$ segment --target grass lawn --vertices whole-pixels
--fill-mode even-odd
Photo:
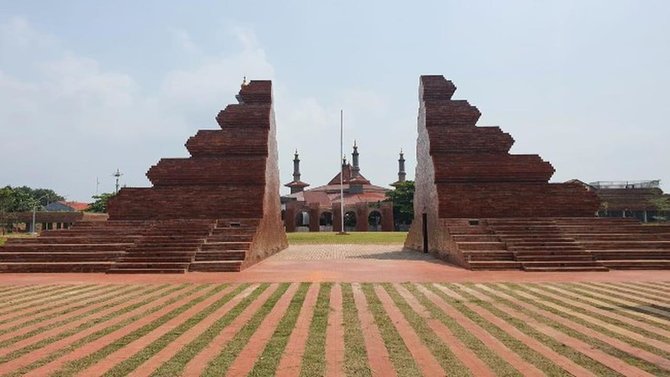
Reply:
[[[346,235],[339,235],[334,232],[296,232],[294,233],[287,233],[289,244],[376,244],[403,244],[408,232],[351,232]]]
[[[95,285],[73,284],[29,285],[0,284],[0,373],[3,377],[27,375],[73,376],[77,375],[174,377],[182,375],[217,376],[226,375],[271,376],[281,372],[297,376],[322,376],[328,373],[345,377],[370,377],[390,368],[399,376],[444,375],[466,377],[482,375],[519,376],[527,374],[555,376],[581,375],[614,376],[670,375],[670,328],[665,310],[659,305],[670,301],[668,282],[622,282],[618,283],[424,283],[323,283],[141,284]],[[327,344],[340,345],[340,355]],[[311,291],[313,304],[305,306]]]

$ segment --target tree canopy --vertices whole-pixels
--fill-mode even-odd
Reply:
[[[394,220],[398,224],[411,224],[414,217],[413,199],[414,197],[415,185],[414,181],[406,181],[397,183],[394,190],[386,193],[387,199],[393,201]]]
[[[43,188],[33,189],[27,186],[14,187],[6,186],[4,188],[0,188],[0,212],[16,212],[31,211],[36,204],[40,208],[50,203],[63,200],[65,198],[52,190]]]
[[[101,193],[103,194],[95,195],[92,197],[95,201],[89,205],[87,212],[103,213],[107,213],[107,208],[108,200],[116,195],[113,193]]]

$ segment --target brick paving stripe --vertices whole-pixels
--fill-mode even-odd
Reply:
[[[304,353],[310,325],[319,290],[319,284],[311,284],[309,288],[296,322],[295,326],[289,338],[285,349],[290,351],[284,353],[278,365],[275,376],[280,377],[284,377],[299,376],[300,372],[302,358]]]
[[[39,283],[4,283],[0,274],[0,376],[128,376],[151,377],[240,375],[293,377],[318,375],[335,376],[481,376],[510,375],[639,376],[670,375],[670,282],[664,278],[654,279],[652,270],[649,279],[550,281],[526,283],[505,278],[495,282],[482,281],[361,283],[355,282],[282,282],[184,283],[181,276],[167,277],[173,280],[147,284],[131,282],[100,284],[84,279],[62,283],[52,279],[70,279],[66,273]],[[309,248],[295,248],[275,263],[310,262],[321,257],[352,262],[392,256],[408,263],[426,263],[389,246],[374,246],[348,253],[346,247],[314,249],[319,255],[308,255]]]
[[[330,313],[328,319],[328,324],[326,336],[326,377],[332,377],[342,376],[344,373],[345,351],[343,320],[343,311],[342,288],[341,284],[335,284],[331,290],[330,305]]]
[[[353,284],[352,286],[355,303],[358,313],[364,338],[369,363],[373,376],[396,376],[396,372],[392,363],[390,357],[377,327],[375,323],[374,318],[368,308],[368,304],[359,284]]]

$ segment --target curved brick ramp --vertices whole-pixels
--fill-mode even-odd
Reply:
[[[0,322],[0,376],[85,376],[94,375],[117,376],[195,376],[246,375],[419,376],[572,375],[649,376],[670,374],[670,324],[665,308],[670,299],[667,283],[652,282],[628,283],[534,283],[439,284],[431,283],[329,283],[133,284],[98,287],[102,294],[96,303],[87,298],[86,285],[54,285],[36,289],[8,285],[0,287],[7,300],[0,302],[0,312],[22,314],[24,318]],[[60,292],[74,289],[72,296],[91,303],[86,308],[77,306],[75,300],[62,306],[61,311],[39,309],[27,312],[26,305],[44,302],[44,291]],[[640,288],[641,298],[630,294]],[[54,303],[61,304],[61,298],[55,298]]]

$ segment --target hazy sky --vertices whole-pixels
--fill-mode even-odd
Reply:
[[[62,1],[0,0],[0,184],[51,188],[73,200],[88,201],[96,189],[96,177],[100,178],[100,192],[113,191],[115,169],[123,171],[122,185],[149,186],[144,173],[162,157],[188,156],[183,143],[199,129],[216,129],[215,114],[233,101],[243,77],[273,80],[282,184],[291,181],[293,150],[299,148],[303,180],[317,187],[337,173],[339,157],[339,108],[345,109],[345,150],[350,154],[353,140],[358,140],[362,173],[375,184],[384,185],[396,181],[398,151],[406,151],[408,180],[414,177],[418,77],[422,74],[443,74],[459,87],[454,98],[467,99],[483,113],[478,125],[497,125],[517,139],[511,152],[539,154],[555,166],[554,182],[577,178],[585,181],[661,179],[665,190],[670,192],[670,1],[443,1],[419,2],[357,1]]]

